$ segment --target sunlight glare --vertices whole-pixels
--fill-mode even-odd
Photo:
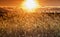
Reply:
[[[30,12],[34,11],[38,6],[37,2],[34,0],[27,0],[22,4],[22,8],[27,11]]]

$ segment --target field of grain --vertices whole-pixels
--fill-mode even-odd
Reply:
[[[43,12],[39,13],[40,12],[36,13],[38,12],[34,13],[25,13],[24,11],[18,10],[14,10],[10,11],[12,10],[0,8],[0,37],[60,37],[60,13],[55,12],[57,13],[49,13],[51,12],[47,13],[41,13]]]

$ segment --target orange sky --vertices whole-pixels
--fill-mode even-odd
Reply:
[[[21,2],[25,1],[23,0],[0,0],[0,6],[18,6],[16,5],[21,4]],[[60,6],[60,0],[38,0],[39,4],[40,4],[44,6]]]

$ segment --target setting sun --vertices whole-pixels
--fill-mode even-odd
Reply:
[[[33,12],[37,7],[38,9],[38,5],[36,1],[34,0],[25,0],[23,4],[22,3],[22,8],[27,11],[29,12]]]

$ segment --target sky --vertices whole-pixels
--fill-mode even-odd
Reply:
[[[36,1],[40,4],[38,5],[47,6],[60,6],[60,0],[38,0]],[[0,0],[0,6],[16,6],[22,3],[24,0]]]

